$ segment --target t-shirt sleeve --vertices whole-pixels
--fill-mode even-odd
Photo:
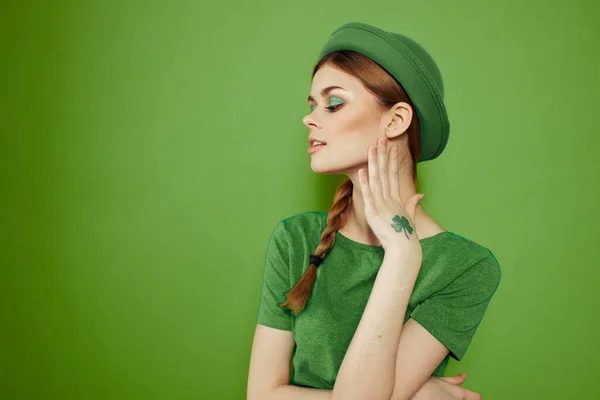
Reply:
[[[488,255],[470,267],[445,288],[416,306],[416,307],[410,316],[427,330],[449,349],[451,357],[459,361],[463,358],[491,300],[499,285],[501,278],[501,270],[497,259],[492,255]]]
[[[284,222],[280,221],[273,231],[268,242],[263,272],[262,287],[260,298],[260,303],[256,323],[277,329],[292,331],[292,316],[291,311],[285,307],[279,307],[279,305],[286,300],[285,294],[291,289],[290,284],[290,277],[289,270],[290,266],[289,247],[290,242],[287,233]]]

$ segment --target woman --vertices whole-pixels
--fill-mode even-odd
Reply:
[[[348,176],[336,192],[330,212],[304,212],[279,221],[270,238],[265,261],[262,291],[251,357],[248,385],[248,399],[446,399],[480,398],[479,394],[460,387],[465,375],[442,377],[450,357],[461,361],[501,279],[500,265],[490,250],[443,227],[421,208],[416,163],[437,158],[445,148],[449,133],[449,123],[443,101],[443,79],[432,57],[417,43],[404,35],[385,31],[368,24],[354,22],[342,25],[330,35],[314,68],[311,94],[308,99],[311,111],[302,121],[308,127],[312,171],[323,174],[344,174]]]

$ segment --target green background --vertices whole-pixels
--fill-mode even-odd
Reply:
[[[508,1],[486,4],[479,1],[260,1],[256,2],[130,1],[58,1],[1,3],[0,14],[2,140],[1,144],[0,395],[1,399],[244,399],[266,244],[278,220],[306,210],[328,210],[341,176],[325,176],[312,173],[302,118],[309,110],[310,74],[320,47],[334,28],[347,21],[361,21],[407,34],[425,46],[438,62],[444,77],[451,132],[447,149],[438,159],[418,165],[425,209],[442,225],[491,249],[503,267],[503,280],[463,362],[452,361],[446,374],[467,372],[465,387],[478,391],[487,399],[599,399],[598,383],[599,228],[598,82],[600,8],[595,1]]]

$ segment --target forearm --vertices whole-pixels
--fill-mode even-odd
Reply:
[[[332,390],[328,390],[312,388],[309,388],[291,385],[280,385],[271,391],[267,400],[332,400]]]
[[[328,390],[302,387],[290,385],[281,385],[271,391],[267,400],[332,400],[332,390]],[[417,398],[422,399],[422,394],[418,392],[410,400],[414,400]]]
[[[407,307],[419,269],[415,265],[420,259],[409,258],[397,252],[386,252],[368,301],[356,331],[346,353],[338,373],[333,391],[332,398],[345,400],[362,399],[388,400],[391,396],[394,386],[396,356],[401,332]]]

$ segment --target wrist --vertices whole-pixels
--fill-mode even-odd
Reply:
[[[418,276],[421,266],[421,257],[416,257],[419,256],[410,253],[397,251],[398,250],[386,251],[380,270],[381,271],[390,271],[386,273],[390,279],[400,279],[409,282],[414,282]]]
[[[420,267],[422,260],[422,250],[420,247],[416,250],[413,248],[406,247],[402,248],[398,247],[393,247],[390,249],[385,250],[384,259],[390,259],[394,261],[403,265],[408,265]]]

